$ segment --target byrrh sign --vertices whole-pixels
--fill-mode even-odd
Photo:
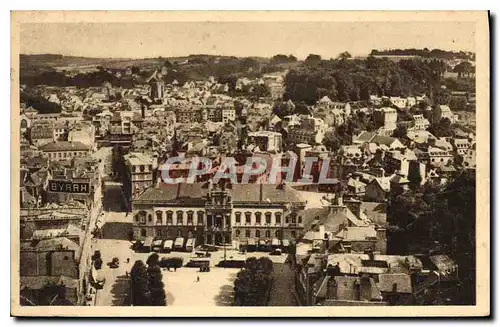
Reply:
[[[57,180],[52,180],[50,181],[49,182],[49,192],[66,193],[70,193],[89,194],[90,192],[90,186],[88,182],[77,182]]]

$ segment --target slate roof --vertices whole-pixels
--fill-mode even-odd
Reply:
[[[64,141],[57,141],[55,142],[51,142],[41,146],[39,149],[44,152],[48,152],[69,151],[87,151],[89,150],[89,146],[82,143],[83,142],[76,141],[72,142]]]
[[[391,292],[402,293],[412,293],[412,286],[411,279],[409,275],[404,273],[388,273],[386,274],[381,274],[377,277],[379,278],[378,287],[381,292]],[[394,285],[397,287],[394,289]]]
[[[205,201],[208,190],[207,184],[201,183],[194,183],[192,184],[185,183],[181,184],[164,184],[158,187],[148,189],[136,199],[140,201],[146,201],[182,202],[187,200],[194,201]],[[280,203],[297,202],[302,202],[298,192],[289,186],[285,186],[284,189],[277,188],[277,185],[267,184],[262,184],[262,202]],[[227,189],[232,197],[233,203],[241,203],[260,202],[260,184],[236,184]]]

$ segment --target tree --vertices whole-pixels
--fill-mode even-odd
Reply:
[[[150,300],[152,306],[166,306],[167,304],[166,299],[166,295],[164,287],[164,284],[162,280],[162,275],[161,268],[157,264],[155,265],[148,266],[147,272],[149,277],[148,280],[149,281],[148,285],[150,289]]]
[[[150,291],[150,302],[152,306],[166,306],[166,296],[164,286],[162,279],[162,274],[161,269],[158,264],[159,262],[159,258],[158,254],[154,253],[148,257],[147,261],[148,269],[147,267],[148,280],[148,284]]]
[[[432,123],[428,129],[428,131],[432,134],[437,137],[449,137],[453,136],[453,133],[451,121],[447,118],[443,118],[437,123],[433,124]]]
[[[305,60],[305,62],[307,65],[311,65],[318,64],[322,59],[320,55],[314,54],[309,54]]]
[[[410,168],[408,172],[408,176],[409,184],[410,188],[415,191],[421,186],[422,178],[418,169],[412,169],[411,165]]]
[[[148,277],[148,273],[145,265],[141,260],[137,260],[132,268],[130,273],[131,285],[131,304],[135,306],[147,306],[151,305],[150,291]]]
[[[323,143],[329,150],[334,151],[336,151],[341,148],[339,147],[341,146],[340,141],[337,136],[335,131],[333,130],[331,130],[326,132],[323,139]]]
[[[407,134],[407,127],[404,125],[399,125],[401,126],[397,126],[397,127],[394,131],[393,135],[391,136],[398,138],[405,138]]]
[[[140,73],[140,68],[136,66],[132,66],[131,70],[132,74],[134,74],[139,75]]]
[[[345,51],[343,52],[338,55],[338,59],[343,60],[345,60],[350,58],[353,56],[347,51]]]
[[[240,306],[261,306],[266,305],[267,293],[271,285],[273,265],[272,261],[268,258],[263,257],[258,259],[251,257],[246,260],[244,268],[238,273],[234,284],[235,298],[235,305]]]

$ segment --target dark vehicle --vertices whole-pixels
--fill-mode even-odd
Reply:
[[[142,247],[142,241],[139,240],[135,241],[132,245],[132,250],[136,252],[137,252],[141,251]]]
[[[282,250],[280,249],[275,249],[268,254],[273,255],[280,255],[282,254]]]
[[[246,247],[246,251],[249,252],[255,252],[257,248],[255,239],[251,238],[249,238],[248,241],[248,243]]]
[[[189,262],[186,265],[186,267],[196,267],[194,268],[203,267],[208,267],[210,264],[210,259],[208,258],[203,258],[193,257],[195,258],[191,258]]]
[[[245,265],[245,261],[243,260],[222,260],[216,265],[217,267],[226,268],[243,268]]]
[[[257,251],[265,252],[269,252],[272,251],[271,243],[266,241],[267,240],[259,240],[258,245],[258,247]]]
[[[218,250],[219,249],[215,246],[211,245],[202,245],[198,247],[197,246],[196,251],[211,252],[217,252]]]
[[[158,265],[163,268],[181,268],[183,264],[183,258],[179,257],[166,258],[164,257],[159,261]]]
[[[209,251],[205,252],[204,252],[199,251],[195,252],[195,255],[199,258],[209,258],[211,257],[211,253],[207,252]]]
[[[116,257],[115,256],[109,264],[109,267],[112,268],[118,268],[119,266],[119,258]]]

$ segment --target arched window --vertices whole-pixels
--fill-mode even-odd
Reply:
[[[172,211],[168,211],[166,212],[167,220],[167,225],[171,224],[169,225],[173,224],[173,213]]]
[[[138,213],[138,217],[139,223],[145,224],[146,222],[146,217],[147,213],[145,211],[141,211]]]
[[[266,238],[270,238],[271,237],[271,233],[270,230],[266,230],[265,232],[265,236]]]
[[[251,235],[251,231],[248,229],[245,230],[245,235],[246,237],[250,237]]]
[[[260,225],[261,223],[261,217],[262,213],[260,212],[255,212],[256,222],[257,225]]]
[[[177,211],[176,215],[177,221],[176,220],[177,225],[182,225],[183,223],[183,211]]]
[[[271,224],[271,219],[272,213],[270,212],[266,212],[265,214],[266,224]]]
[[[188,231],[188,238],[193,238],[193,233],[190,229],[190,231]]]
[[[298,223],[301,224],[302,224],[302,216],[299,216],[298,219]]]
[[[187,224],[189,225],[193,225],[193,218],[194,212],[192,211],[188,211],[187,214]]]
[[[160,224],[164,223],[162,221],[163,216],[162,218],[163,214],[162,211],[156,211],[156,224],[162,225]]]
[[[235,232],[236,237],[239,237],[240,235],[240,230],[237,229]]]
[[[275,233],[275,237],[277,238],[281,238],[281,231],[280,230],[276,230]]]
[[[140,169],[139,167],[140,171],[140,172],[144,172],[145,170],[145,166],[144,165],[140,165]]]
[[[276,212],[275,215],[276,224],[281,224],[281,220],[282,214],[280,212]]]
[[[241,212],[235,212],[235,223],[237,224],[241,224]]]
[[[141,237],[146,237],[146,229],[142,228],[141,231]]]
[[[250,212],[245,212],[245,224],[251,224],[251,217],[252,213]]]
[[[152,215],[150,214],[148,214],[148,222],[152,222]]]
[[[197,214],[197,224],[199,225],[203,225],[204,223],[204,212],[202,211],[198,211]]]
[[[256,230],[255,233],[255,237],[258,238],[260,237],[260,230]]]
[[[296,231],[291,231],[291,236],[292,238],[296,238]]]

